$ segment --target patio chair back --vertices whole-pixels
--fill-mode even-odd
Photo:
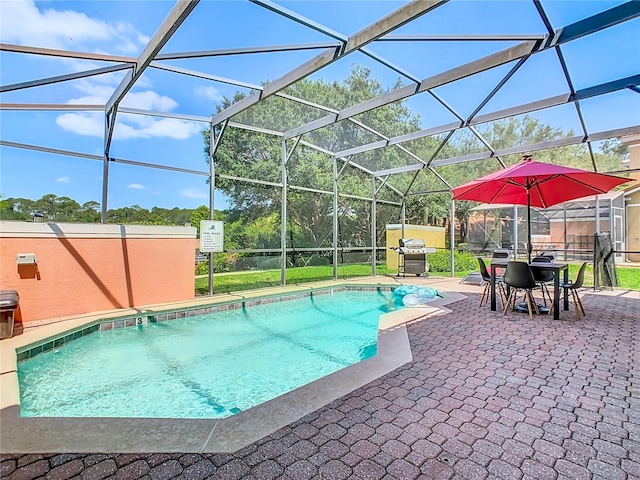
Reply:
[[[580,321],[580,312],[582,315],[586,315],[585,310],[577,291],[583,285],[587,262],[584,262],[581,266],[575,281],[572,283],[562,283],[561,286],[565,291],[565,297],[569,292],[572,298],[575,305],[576,318]]]
[[[558,255],[557,252],[553,251],[543,251],[537,253],[536,258],[539,257],[543,257],[550,258],[551,263],[552,262],[556,262],[555,261]]]
[[[537,269],[532,264],[531,269],[534,278],[536,282],[544,283],[554,281],[554,275],[552,271],[546,270]],[[552,256],[547,256],[539,255],[534,258],[531,263],[533,264],[538,263],[552,263]]]
[[[485,263],[483,259],[481,257],[477,257],[477,258],[479,265],[480,273],[483,280],[487,282],[491,280],[491,278]]]
[[[530,268],[527,262],[510,261],[507,266],[504,278],[504,282],[511,287],[518,289],[534,289],[537,285]]]
[[[587,264],[589,262],[584,262],[581,266],[575,281],[572,285],[572,288],[577,289],[581,288],[584,282],[585,273]]]

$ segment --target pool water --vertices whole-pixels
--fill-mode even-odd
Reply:
[[[77,417],[219,418],[228,417],[374,355],[376,355],[379,315],[398,308],[391,291],[375,291],[340,291],[210,314],[113,330],[102,330],[80,338],[51,351],[27,359],[18,365],[22,416]]]

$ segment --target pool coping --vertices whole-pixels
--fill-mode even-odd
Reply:
[[[266,292],[261,290],[174,303],[107,312],[99,312],[43,326],[13,338],[1,341],[0,390],[0,452],[5,453],[34,453],[46,451],[77,452],[141,453],[146,452],[233,452],[289,424],[352,391],[390,372],[412,360],[412,356],[405,323],[434,317],[450,312],[443,306],[466,297],[449,291],[446,298],[436,300],[425,306],[407,308],[381,315],[379,327],[378,352],[375,356],[340,370],[233,416],[221,419],[79,418],[20,417],[16,352],[73,330],[85,328],[106,317],[138,315],[177,309],[227,303],[244,299],[278,296],[335,287],[391,287],[387,284],[344,282],[323,282],[312,285],[281,287]]]

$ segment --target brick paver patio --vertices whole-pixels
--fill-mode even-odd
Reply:
[[[414,361],[253,444],[233,454],[80,454],[2,455],[1,477],[17,480],[40,478],[203,479],[207,478],[304,479],[388,478],[409,479],[600,479],[607,480],[640,479],[640,302],[638,295],[618,296],[587,293],[583,298],[588,317],[577,322],[572,312],[562,312],[561,322],[542,316],[531,321],[526,314],[501,315],[485,306],[478,308],[479,294],[448,306],[453,313],[408,325]]]

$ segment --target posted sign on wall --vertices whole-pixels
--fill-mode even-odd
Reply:
[[[223,247],[224,229],[222,221],[202,220],[200,224],[200,246],[199,250],[204,253],[217,252],[223,252]]]

